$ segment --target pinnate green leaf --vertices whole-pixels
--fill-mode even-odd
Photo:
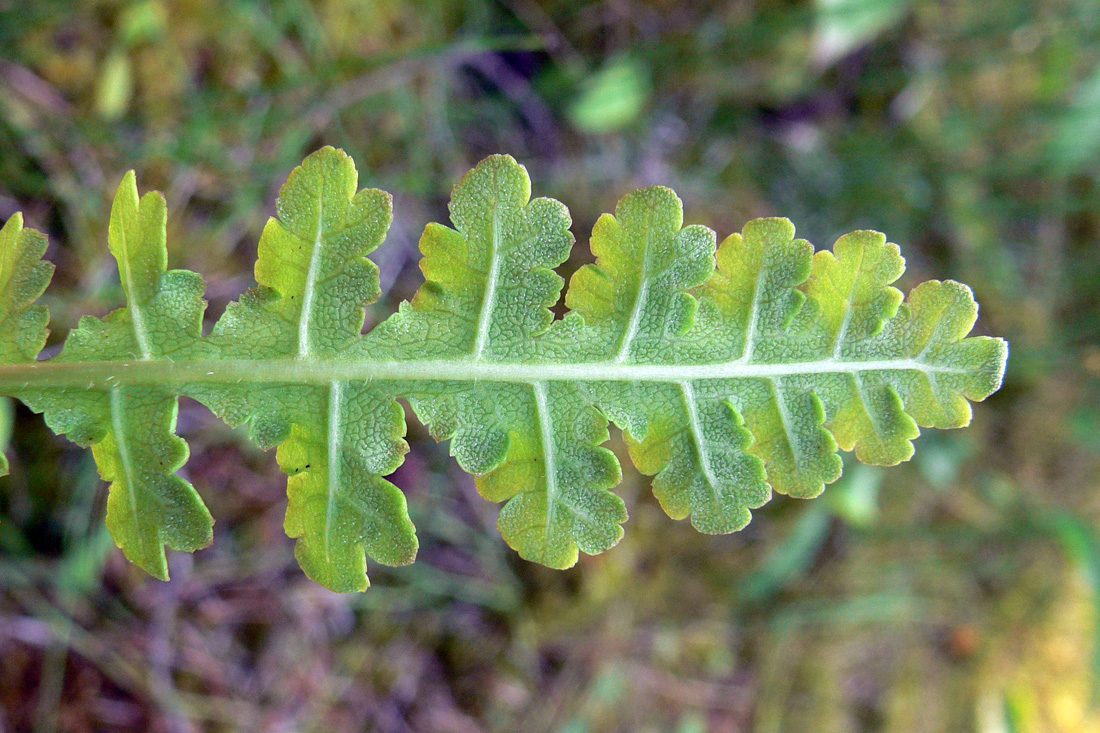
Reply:
[[[101,476],[110,483],[106,521],[113,537],[127,557],[157,578],[168,579],[164,546],[189,552],[207,546],[212,539],[212,518],[194,488],[176,474],[188,458],[188,445],[174,434],[179,395],[170,385],[132,384],[115,379],[100,389],[81,389],[80,385],[56,389],[33,387],[15,393],[36,411],[43,413],[50,428],[82,445],[91,445]],[[126,174],[115,195],[108,231],[109,248],[116,261],[128,305],[100,320],[86,315],[66,340],[62,352],[48,363],[60,366],[106,362],[146,362],[170,369],[170,363],[196,358],[207,350],[201,341],[204,282],[195,272],[167,270],[165,200],[156,191],[139,198],[134,173]]]
[[[276,379],[257,384],[203,385],[190,393],[231,424],[249,422],[253,437],[265,447],[278,446],[279,467],[289,476],[286,532],[297,540],[295,553],[309,577],[339,592],[365,589],[368,585],[364,553],[389,566],[413,561],[418,545],[402,492],[380,476],[394,472],[407,449],[403,411],[386,390],[336,377],[306,384]],[[339,362],[352,358],[346,352],[361,340],[365,306],[379,297],[378,268],[365,257],[382,242],[392,219],[392,198],[376,188],[358,191],[356,167],[346,154],[327,147],[306,159],[289,177],[277,200],[278,217],[270,219],[261,236],[256,271],[257,287],[228,308],[210,336],[218,358],[263,363],[285,358],[302,365]]]
[[[54,269],[52,264],[41,260],[47,249],[46,237],[34,230],[24,228],[21,214],[17,213],[8,220],[0,231],[0,364],[28,363],[35,361],[47,338],[49,317],[46,307],[34,304],[48,286]]]
[[[388,193],[359,189],[354,165],[344,152],[324,147],[291,173],[259,244],[255,287],[233,303],[206,338],[201,334],[203,283],[197,274],[166,270],[163,197],[152,193],[139,200],[132,173],[125,178],[113,207],[109,237],[128,305],[102,319],[84,318],[54,359],[36,361],[46,334],[46,311],[33,304],[49,278],[44,238],[9,220],[0,238],[0,390],[43,412],[52,429],[92,448],[101,473],[111,484],[107,524],[127,555],[158,577],[166,577],[163,546],[190,551],[209,542],[211,519],[191,486],[175,474],[187,457],[186,445],[173,434],[178,396],[190,395],[276,453],[289,482],[286,527],[306,574],[335,591],[367,588],[366,559],[394,566],[413,561],[418,546],[402,492],[387,480],[407,451],[402,400],[444,441],[486,499],[502,503],[498,524],[504,539],[524,557],[558,569],[613,546],[622,536],[626,505],[611,491],[621,478],[621,467],[606,446],[611,422],[623,430],[633,463],[653,478],[654,495],[668,514],[710,534],[737,531],[774,491],[813,498],[841,474],[840,448],[869,464],[890,465],[909,459],[920,427],[955,428],[970,423],[971,406],[999,388],[1008,351],[1004,340],[970,336],[978,310],[968,287],[951,281],[923,283],[905,297],[892,286],[905,268],[898,247],[876,232],[854,232],[817,254],[786,219],[757,219],[717,245],[713,230],[684,222],[683,205],[671,190],[657,186],[630,193],[596,223],[590,243],[596,261],[577,270],[565,295],[566,315],[552,316],[564,282],[555,271],[574,245],[568,210],[553,199],[532,198],[528,172],[509,156],[491,156],[465,175],[452,192],[449,226],[429,223],[421,240],[423,285],[398,311],[363,336],[364,307],[379,297],[378,270],[366,257],[383,242],[392,217]]]
[[[47,248],[46,238],[39,232],[24,228],[22,215],[17,213],[8,220],[0,231],[0,364],[33,363],[47,340],[49,318],[47,308],[34,304],[48,285],[53,273],[53,265],[41,260]],[[0,476],[7,475],[9,469],[6,456],[0,451]]]
[[[364,344],[364,353],[401,359],[454,359],[468,365],[543,363],[539,339],[553,320],[549,307],[558,300],[563,281],[552,269],[566,259],[573,243],[568,212],[560,202],[544,198],[531,199],[531,184],[525,169],[508,156],[491,156],[466,175],[454,189],[450,207],[453,228],[430,224],[421,242],[425,283],[411,303],[377,328]],[[525,558],[558,568],[573,566],[580,550],[596,554],[617,543],[626,514],[622,501],[608,491],[621,477],[614,455],[599,446],[608,439],[606,419],[588,402],[579,386],[533,379],[486,382],[438,380],[403,388],[419,417],[428,424],[437,438],[452,440],[452,451],[463,467],[476,475],[479,492],[490,501],[505,502],[498,524],[506,540]]]

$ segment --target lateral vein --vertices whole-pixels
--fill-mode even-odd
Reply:
[[[500,239],[499,202],[495,202],[493,212],[492,235],[490,248],[490,265],[485,292],[478,319],[477,334],[473,356],[473,361],[480,361],[488,344],[490,323],[498,284],[500,260]]]
[[[551,418],[547,399],[546,386],[545,382],[532,382],[532,386],[536,402],[536,409],[540,430],[540,437],[544,458],[544,470],[546,475],[547,499],[547,516],[546,523],[543,529],[543,539],[544,547],[548,539],[550,530],[554,517],[558,488],[556,472],[554,447]]]
[[[319,275],[323,232],[323,197],[318,197],[318,212],[316,232],[305,283],[301,310],[298,325],[298,359],[308,358],[311,351],[310,330],[310,321],[317,280]]]
[[[680,387],[688,413],[691,432],[695,443],[703,473],[709,484],[717,494],[719,482],[713,472],[710,454],[704,440],[703,432],[696,405],[696,396],[691,382],[686,381],[680,383]]]
[[[123,406],[121,400],[121,389],[115,388],[110,391],[110,405],[112,429],[115,436],[115,443],[123,469],[126,493],[131,513],[135,526],[140,525],[141,521],[138,510],[135,493],[136,490],[132,459],[126,437],[125,428],[122,418]],[[141,553],[144,557],[145,544],[142,532],[135,532]]]
[[[341,477],[340,450],[340,444],[342,440],[342,383],[334,380],[330,385],[328,412],[328,458],[326,512],[324,532],[324,546],[326,558],[330,558],[330,541],[332,525],[335,517],[336,495]]]

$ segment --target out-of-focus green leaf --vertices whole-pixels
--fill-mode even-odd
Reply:
[[[130,59],[124,49],[116,48],[110,51],[101,66],[95,94],[95,108],[100,117],[108,121],[116,120],[126,112],[133,94],[133,72]]]
[[[592,134],[613,132],[626,127],[635,121],[644,109],[651,95],[651,88],[648,71],[640,61],[629,57],[621,57],[614,60],[585,80],[580,95],[569,108],[569,120],[580,131]]]
[[[128,7],[121,15],[119,22],[120,35],[124,44],[131,46],[157,39],[165,32],[168,24],[168,10],[163,0],[141,0]]]
[[[1056,120],[1049,155],[1051,163],[1064,173],[1073,173],[1093,162],[1100,151],[1100,66],[1092,75],[1080,83],[1066,107]]]
[[[1094,597],[1094,609],[1100,609],[1100,531],[1096,526],[1073,514],[1062,512],[1045,512],[1038,515],[1037,524],[1059,543],[1068,559],[1075,563],[1085,578]],[[1095,613],[1095,628],[1092,643],[1092,676],[1091,699],[1093,706],[1100,704],[1100,613]]]
[[[876,467],[857,464],[845,471],[844,475],[830,490],[826,495],[827,503],[836,515],[851,525],[863,527],[873,523],[878,513],[878,499],[884,473]]]
[[[900,21],[911,4],[912,0],[815,0],[815,22],[814,51],[817,62],[822,65],[827,65],[874,38],[880,33]]]
[[[738,590],[738,597],[747,603],[762,603],[793,581],[810,566],[827,537],[832,514],[823,506],[815,505],[804,511],[788,537],[773,549],[760,567],[746,578]]]

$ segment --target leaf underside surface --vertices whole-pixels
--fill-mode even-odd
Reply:
[[[999,388],[1008,354],[1003,339],[968,336],[979,312],[969,287],[952,281],[925,281],[906,296],[892,286],[905,269],[898,247],[874,231],[846,234],[828,251],[815,252],[786,219],[757,219],[719,243],[712,229],[685,223],[677,194],[662,186],[633,191],[597,221],[590,240],[595,262],[575,272],[565,293],[566,316],[553,318],[565,282],[554,270],[568,258],[574,242],[568,210],[555,199],[532,198],[528,172],[509,156],[490,156],[462,178],[451,195],[450,226],[428,224],[421,240],[423,284],[413,299],[364,335],[364,308],[380,296],[378,270],[367,256],[382,244],[392,218],[392,197],[376,189],[359,190],[354,164],[343,151],[323,147],[290,174],[259,243],[255,286],[229,307],[207,336],[203,334],[204,282],[196,273],[167,269],[164,197],[155,192],[139,197],[134,175],[127,173],[114,198],[108,236],[127,304],[102,319],[83,317],[56,357],[40,361],[49,315],[36,302],[51,278],[44,237],[13,216],[0,231],[0,391],[43,415],[51,429],[92,450],[101,475],[109,484],[107,526],[127,557],[158,578],[167,579],[165,547],[190,552],[210,544],[212,519],[194,488],[177,474],[189,453],[174,430],[179,396],[195,398],[232,426],[247,424],[251,438],[276,455],[288,479],[287,534],[296,539],[296,556],[309,577],[338,592],[367,588],[366,559],[390,566],[413,562],[418,545],[402,492],[387,480],[408,450],[402,399],[450,450],[487,500],[502,503],[498,525],[505,540],[525,558],[558,569],[608,549],[620,540],[627,507],[613,492],[622,468],[606,446],[610,422],[622,429],[635,467],[653,477],[654,494],[667,513],[713,535],[740,530],[773,492],[811,499],[841,475],[840,448],[866,463],[890,466],[910,458],[920,427],[959,428],[971,422],[971,406]]]

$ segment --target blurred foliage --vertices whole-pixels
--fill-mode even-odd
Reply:
[[[979,330],[1008,336],[1012,346],[1006,388],[978,408],[970,431],[925,435],[914,462],[888,471],[852,470],[816,504],[776,500],[742,534],[710,538],[665,518],[637,475],[622,485],[633,525],[619,548],[560,574],[519,562],[491,528],[496,515],[421,428],[413,428],[413,455],[393,479],[406,490],[423,545],[417,565],[378,573],[368,594],[336,597],[301,577],[280,526],[286,498],[274,461],[188,403],[179,422],[194,451],[185,470],[218,519],[214,546],[193,557],[173,556],[171,583],[152,581],[120,559],[102,526],[104,492],[89,459],[48,434],[38,418],[17,410],[0,497],[0,730],[759,731],[1098,731],[1100,548],[1100,5],[1091,0],[728,0],[704,3],[669,0],[343,0],[0,0],[0,219],[22,209],[29,225],[49,232],[57,284],[48,295],[57,341],[82,312],[104,313],[122,301],[103,248],[109,195],[127,168],[169,197],[170,262],[208,275],[211,319],[250,283],[255,243],[283,177],[305,154],[324,143],[345,147],[360,164],[362,183],[396,192],[396,220],[382,268],[385,314],[419,284],[415,244],[425,221],[441,219],[450,183],[487,152],[509,152],[528,165],[539,190],[568,204],[582,242],[596,217],[631,187],[661,182],[681,192],[690,219],[729,233],[753,216],[786,214],[820,247],[850,228],[879,228],[904,247],[911,281],[950,276],[972,284],[983,307]]]

